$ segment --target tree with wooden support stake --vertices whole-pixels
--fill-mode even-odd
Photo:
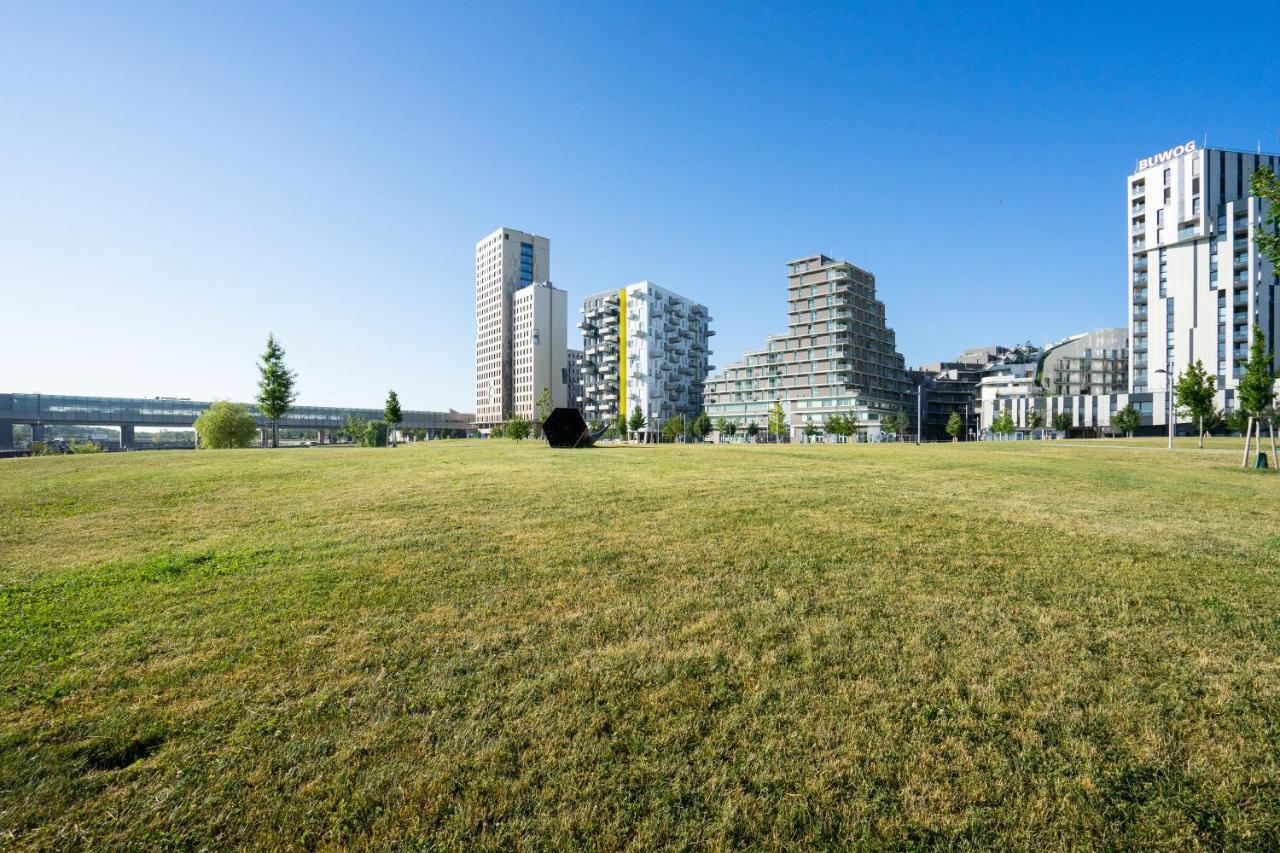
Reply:
[[[1245,436],[1245,444],[1242,467],[1247,467],[1252,438],[1256,434],[1259,454],[1262,448],[1262,423],[1266,421],[1270,434],[1273,464],[1276,457],[1276,447],[1271,415],[1275,400],[1275,374],[1272,369],[1274,354],[1267,349],[1265,338],[1260,326],[1254,325],[1249,358],[1237,389],[1237,395],[1240,407],[1249,415]]]

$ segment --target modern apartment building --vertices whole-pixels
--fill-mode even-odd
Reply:
[[[567,379],[569,373],[567,344],[568,294],[547,282],[535,282],[516,289],[512,300],[513,360],[512,405],[509,411],[528,419],[536,417],[537,400],[544,391],[549,391],[552,408],[563,407],[569,403]]]
[[[584,343],[582,371],[583,407],[586,418],[607,423],[627,417],[636,405],[641,407],[647,421],[645,432],[656,436],[667,418],[677,415],[691,418],[702,412],[709,355],[710,317],[705,306],[645,280],[622,288],[594,294],[584,301],[580,324]]]
[[[1127,392],[1128,388],[1128,336],[1125,328],[1104,328],[1073,336],[1045,347],[1037,373],[1038,384],[1045,394],[1058,396],[1103,395]]]
[[[1201,147],[1192,141],[1140,160],[1126,182],[1126,206],[1129,220],[1128,251],[1130,354],[1130,388],[1136,395],[1150,392],[1153,424],[1166,424],[1166,393],[1179,373],[1198,358],[1217,379],[1219,406],[1230,411],[1255,323],[1264,331],[1269,347],[1277,338],[1277,271],[1258,252],[1253,238],[1264,225],[1265,202],[1250,193],[1250,175],[1260,167],[1280,168],[1280,155]]]
[[[792,439],[800,436],[807,422],[820,428],[829,414],[852,415],[868,433],[879,433],[881,415],[907,409],[914,420],[914,398],[902,355],[897,352],[894,332],[886,324],[884,304],[877,299],[874,275],[850,263],[818,254],[792,260],[787,265],[788,332],[767,339],[764,349],[749,352],[707,382],[707,412],[713,420],[723,417],[743,427],[754,421],[762,430],[768,426],[768,411],[777,402],[784,410]]]
[[[507,414],[515,411],[513,322],[515,293],[537,281],[550,281],[549,239],[506,228],[501,228],[476,243],[476,427],[486,429],[502,422]]]
[[[584,351],[579,349],[568,349],[567,354],[567,362],[568,366],[567,379],[568,399],[567,406],[583,411],[585,404],[583,382],[583,368],[585,361]]]
[[[1019,428],[1031,428],[1030,412],[1039,411],[1041,428],[1050,428],[1056,415],[1066,412],[1071,418],[1072,429],[1097,433],[1107,432],[1110,426],[1110,415],[1130,402],[1127,384],[1128,333],[1122,328],[1105,328],[1071,336],[1039,349],[1037,361],[1017,364],[993,364],[985,369],[976,390],[980,429],[989,430],[994,419],[1001,413],[1008,413]]]

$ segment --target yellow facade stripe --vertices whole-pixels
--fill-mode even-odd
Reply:
[[[626,289],[619,290],[619,369],[618,416],[621,421],[626,421],[626,393],[627,329],[626,325],[627,311]]]

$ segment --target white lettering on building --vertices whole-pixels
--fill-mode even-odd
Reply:
[[[1197,150],[1195,140],[1190,140],[1185,143],[1159,153],[1150,157],[1139,160],[1136,171],[1140,172]]]

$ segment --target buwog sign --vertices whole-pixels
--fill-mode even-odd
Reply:
[[[1142,171],[1197,150],[1195,140],[1190,140],[1185,143],[1174,147],[1147,158],[1139,159],[1136,171]]]

